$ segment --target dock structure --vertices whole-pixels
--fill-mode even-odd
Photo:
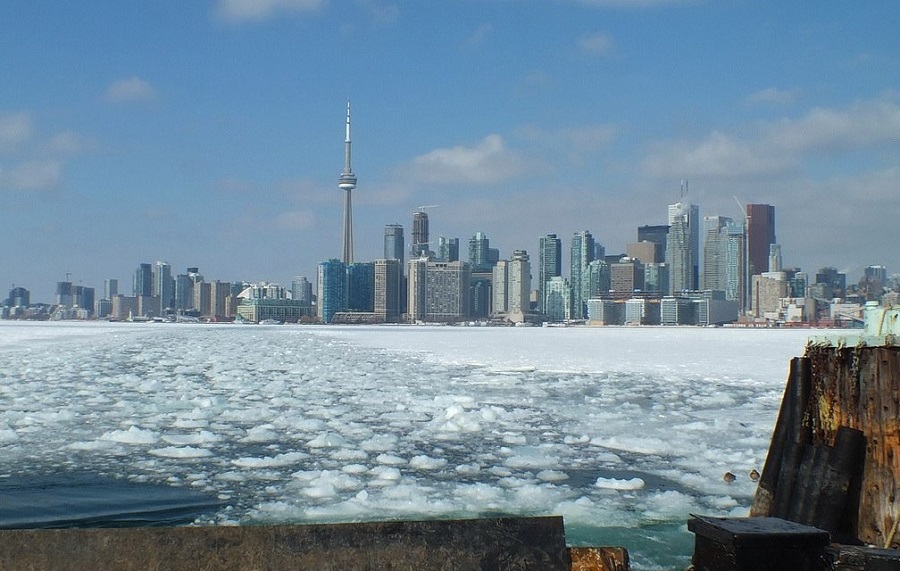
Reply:
[[[155,527],[68,529],[28,529],[0,530],[0,569],[92,571],[98,569],[121,571],[193,571],[199,569],[210,571],[357,571],[390,570],[426,571],[430,570],[515,571],[535,570],[558,571],[628,571],[628,553],[622,548],[566,548],[562,517],[517,517],[464,520],[412,521],[341,524],[187,527]]]

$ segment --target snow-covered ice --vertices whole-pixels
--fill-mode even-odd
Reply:
[[[511,514],[562,514],[570,544],[622,544],[630,548],[636,569],[685,567],[692,540],[685,526],[688,514],[745,515],[755,489],[747,474],[762,467],[791,357],[802,354],[808,331],[683,328],[561,328],[230,326],[155,324],[43,324],[0,322],[0,477],[75,471],[203,490],[224,500],[226,506],[198,522],[209,524],[348,521]],[[727,470],[739,476],[731,485],[721,478]]]

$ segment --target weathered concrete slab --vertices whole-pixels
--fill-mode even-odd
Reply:
[[[93,571],[99,569],[111,571],[275,571],[468,570],[527,570],[568,571],[570,567],[561,517],[541,517],[415,522],[386,522],[326,525],[222,527],[192,527],[104,529],[0,530],[0,570],[32,571],[47,570]]]
[[[823,568],[826,547],[830,541],[828,532],[808,526],[770,517],[740,518],[694,517],[688,523],[688,529],[696,534],[694,555],[692,560],[695,570],[700,571],[819,571]]]

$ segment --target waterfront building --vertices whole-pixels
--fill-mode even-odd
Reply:
[[[586,309],[585,302],[588,297],[587,266],[592,262],[595,251],[595,242],[591,233],[587,230],[574,233],[571,243],[570,260],[570,276],[572,292],[572,319],[582,319],[586,317]]]
[[[291,298],[296,301],[299,301],[311,307],[313,298],[312,293],[312,284],[304,275],[297,275],[292,279],[291,288]]]
[[[551,233],[544,236],[539,239],[538,297],[538,311],[545,312],[545,294],[548,282],[553,278],[561,275],[562,256],[561,249],[561,241],[556,234]]]
[[[423,210],[419,209],[413,213],[412,228],[411,238],[412,242],[410,246],[411,258],[426,255],[430,251],[429,242],[429,221],[428,214]]]
[[[374,312],[374,290],[375,284],[374,263],[367,263],[358,262],[347,265],[347,310],[353,312]]]
[[[746,204],[747,233],[747,244],[749,271],[749,275],[756,275],[768,271],[768,258],[770,245],[776,243],[775,226],[775,211],[774,206],[766,204]]]
[[[405,247],[403,226],[399,224],[387,224],[384,230],[384,252],[383,259],[394,259],[399,261],[402,268],[405,258]]]
[[[529,256],[525,250],[515,250],[508,266],[507,309],[508,314],[517,312],[526,313],[530,312],[531,308],[530,300],[531,286],[531,269]]]
[[[152,296],[153,273],[151,264],[147,263],[141,263],[134,274],[133,287],[133,296]]]
[[[403,280],[403,273],[400,260],[394,258],[390,259],[377,259],[374,263],[374,312],[376,321],[390,323],[399,322],[402,311],[401,301],[403,294],[402,288]]]
[[[175,306],[175,282],[171,272],[171,266],[168,262],[157,261],[153,269],[151,294],[156,297],[160,297],[161,309],[172,308]]]
[[[9,292],[5,306],[12,308],[27,308],[30,304],[30,291],[23,287],[13,287]]]
[[[781,272],[765,272],[752,277],[751,313],[754,318],[759,319],[775,320],[779,317],[780,299],[787,297],[788,287],[785,274]]]
[[[592,298],[587,301],[588,311],[588,320],[591,325],[620,325],[624,323],[624,319],[625,305],[624,301],[607,298]]]
[[[345,162],[344,169],[339,178],[339,188],[344,191],[343,227],[342,250],[342,254],[341,261],[345,264],[353,263],[353,241],[352,218],[352,208],[351,195],[357,184],[357,176],[352,172],[351,165],[351,134],[350,103],[348,99],[345,130]]]
[[[231,295],[232,291],[232,284],[229,282],[222,282],[218,280],[203,284],[209,288],[209,304],[208,313],[203,314],[212,319],[227,318],[233,316],[233,312],[228,311],[228,299]]]
[[[74,306],[73,286],[72,282],[68,281],[57,282],[55,297],[55,305],[70,308]]]
[[[670,279],[671,293],[680,291],[697,289],[699,269],[698,265],[699,254],[699,209],[697,205],[679,202],[668,206],[669,232],[666,243],[666,262],[670,269]]]
[[[625,308],[624,325],[656,325],[660,324],[660,304],[658,298],[634,297],[625,301]]]
[[[409,322],[452,322],[463,321],[469,316],[470,304],[470,287],[471,275],[469,264],[464,262],[439,262],[420,257],[409,261],[408,314]]]
[[[470,291],[469,293],[470,305],[468,316],[476,318],[485,318],[490,316],[493,311],[492,301],[493,291],[493,276],[492,269],[488,271],[470,272]]]
[[[345,311],[347,307],[347,278],[346,265],[343,261],[332,258],[319,263],[317,267],[317,316],[323,323],[330,323],[335,313]]]
[[[508,291],[509,285],[509,261],[505,260],[501,260],[493,267],[492,274],[492,288],[493,292],[492,309],[492,314],[504,314],[508,312],[509,308],[509,295]]]
[[[544,297],[544,301],[545,313],[550,321],[567,321],[573,319],[573,311],[572,307],[573,303],[572,287],[568,280],[561,276],[554,276],[547,282]]]
[[[116,295],[118,295],[118,279],[111,278],[104,281],[103,299],[110,299]]]
[[[124,320],[132,316],[140,315],[139,306],[139,298],[134,296],[126,296],[118,294],[111,298],[111,308],[109,316],[111,319]]]
[[[661,325],[687,325],[696,323],[695,309],[695,305],[691,299],[683,297],[665,296],[660,301],[660,321]]]

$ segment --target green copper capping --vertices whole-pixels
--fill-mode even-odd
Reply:
[[[879,306],[877,302],[867,302],[864,311],[864,327],[862,332],[846,333],[834,333],[810,336],[807,344],[839,347],[854,346],[900,346],[900,305],[885,307]]]

